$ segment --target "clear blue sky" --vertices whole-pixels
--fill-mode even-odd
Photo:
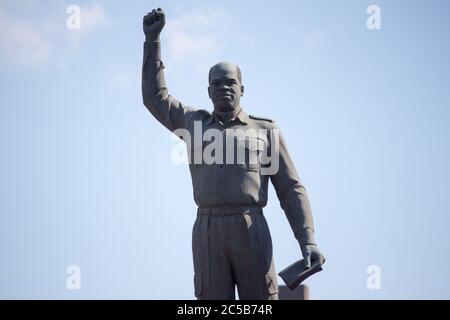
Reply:
[[[133,1],[126,4],[116,1],[0,1],[0,298],[108,298],[193,299],[191,232],[196,213],[188,167],[174,165],[170,159],[173,143],[170,133],[154,120],[142,104],[139,81],[142,56],[142,16],[150,9],[162,6],[168,17],[162,40],[167,82],[171,94],[191,106],[212,109],[207,94],[207,71],[212,64],[225,59],[241,65],[246,93],[241,103],[248,113],[275,119],[284,133],[293,158],[310,196],[315,220],[317,240],[327,259],[324,271],[307,281],[313,299],[381,299],[450,298],[450,201],[450,3],[446,1],[223,1]],[[265,213],[272,233],[276,268],[280,270],[300,257],[301,253],[272,188]],[[81,6],[81,30],[66,29],[66,8],[70,3]],[[70,265],[81,266],[81,291],[66,289],[66,268]],[[381,8],[381,30],[368,30],[366,8],[373,3]],[[381,267],[381,290],[369,290],[366,285],[368,265]]]

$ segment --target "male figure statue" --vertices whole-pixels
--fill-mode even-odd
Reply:
[[[185,130],[193,136],[200,130],[206,132],[213,129],[221,135],[214,135],[215,141],[231,137],[239,139],[239,135],[233,135],[235,131],[266,132],[266,135],[245,136],[243,143],[225,151],[227,160],[212,163],[196,162],[189,165],[192,179],[195,202],[198,206],[197,218],[193,228],[192,240],[195,296],[199,299],[235,299],[235,286],[238,290],[239,299],[278,299],[277,277],[273,262],[271,236],[261,208],[266,207],[269,178],[274,186],[279,200],[301,249],[306,267],[316,260],[325,260],[315,242],[312,216],[308,198],[291,159],[282,136],[274,142],[274,132],[279,129],[272,120],[249,115],[241,108],[240,98],[245,92],[239,67],[231,63],[221,62],[210,68],[208,92],[214,106],[213,113],[188,107],[168,94],[164,76],[164,67],[161,57],[159,36],[165,24],[165,13],[159,8],[145,15],[143,22],[145,36],[142,81],[143,103],[157,120],[171,131]],[[276,172],[267,173],[262,156],[275,143],[279,145],[270,156],[278,155]],[[201,154],[208,146],[207,141],[195,142],[183,140],[187,143],[191,157],[199,149]],[[234,151],[243,150],[244,161],[228,162],[234,159]]]

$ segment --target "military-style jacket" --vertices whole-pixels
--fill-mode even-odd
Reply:
[[[272,183],[295,236],[302,246],[306,244],[315,244],[313,233],[313,220],[307,193],[299,178],[293,162],[290,157],[283,137],[274,121],[246,114],[243,108],[230,122],[224,123],[212,112],[187,106],[168,94],[163,70],[164,66],[160,56],[160,42],[144,42],[144,54],[142,83],[143,103],[160,123],[180,137],[187,143],[190,162],[189,167],[191,173],[195,203],[200,207],[223,207],[254,206],[262,208],[267,204],[269,178]],[[221,141],[217,148],[211,148],[210,143]],[[203,159],[204,154],[212,156],[212,161]],[[216,157],[219,152],[222,157]],[[238,160],[238,154],[243,156]],[[200,131],[201,138],[197,139]],[[276,153],[277,159],[273,161]]]

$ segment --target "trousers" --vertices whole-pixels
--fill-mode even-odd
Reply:
[[[194,285],[196,298],[200,300],[235,300],[236,287],[240,300],[278,300],[278,287],[272,252],[272,241],[268,226],[260,207],[255,210],[245,210],[233,209],[225,211],[219,210],[213,211],[199,208],[196,220],[193,227],[192,238],[192,246],[194,269]]]

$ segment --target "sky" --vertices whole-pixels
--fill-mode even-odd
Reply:
[[[447,196],[450,190],[450,2],[446,1],[367,1],[363,0],[329,1],[131,1],[0,0],[0,299],[194,299],[191,235],[196,213],[188,167],[171,162],[171,152],[178,142],[154,119],[142,104],[140,81],[143,45],[142,16],[158,6],[166,11],[167,22],[160,38],[169,92],[187,105],[213,110],[207,94],[208,69],[219,60],[239,63],[246,91],[241,104],[248,114],[274,119],[282,131],[311,202],[318,244],[327,259],[322,272],[306,280],[312,299],[450,299],[450,203]],[[272,186],[265,214],[272,234],[275,265],[278,272],[302,256]],[[69,5],[80,7],[81,29],[68,29]],[[368,6],[375,5],[380,9],[380,29],[368,29]],[[70,266],[76,266],[79,289],[67,284],[72,275]]]

